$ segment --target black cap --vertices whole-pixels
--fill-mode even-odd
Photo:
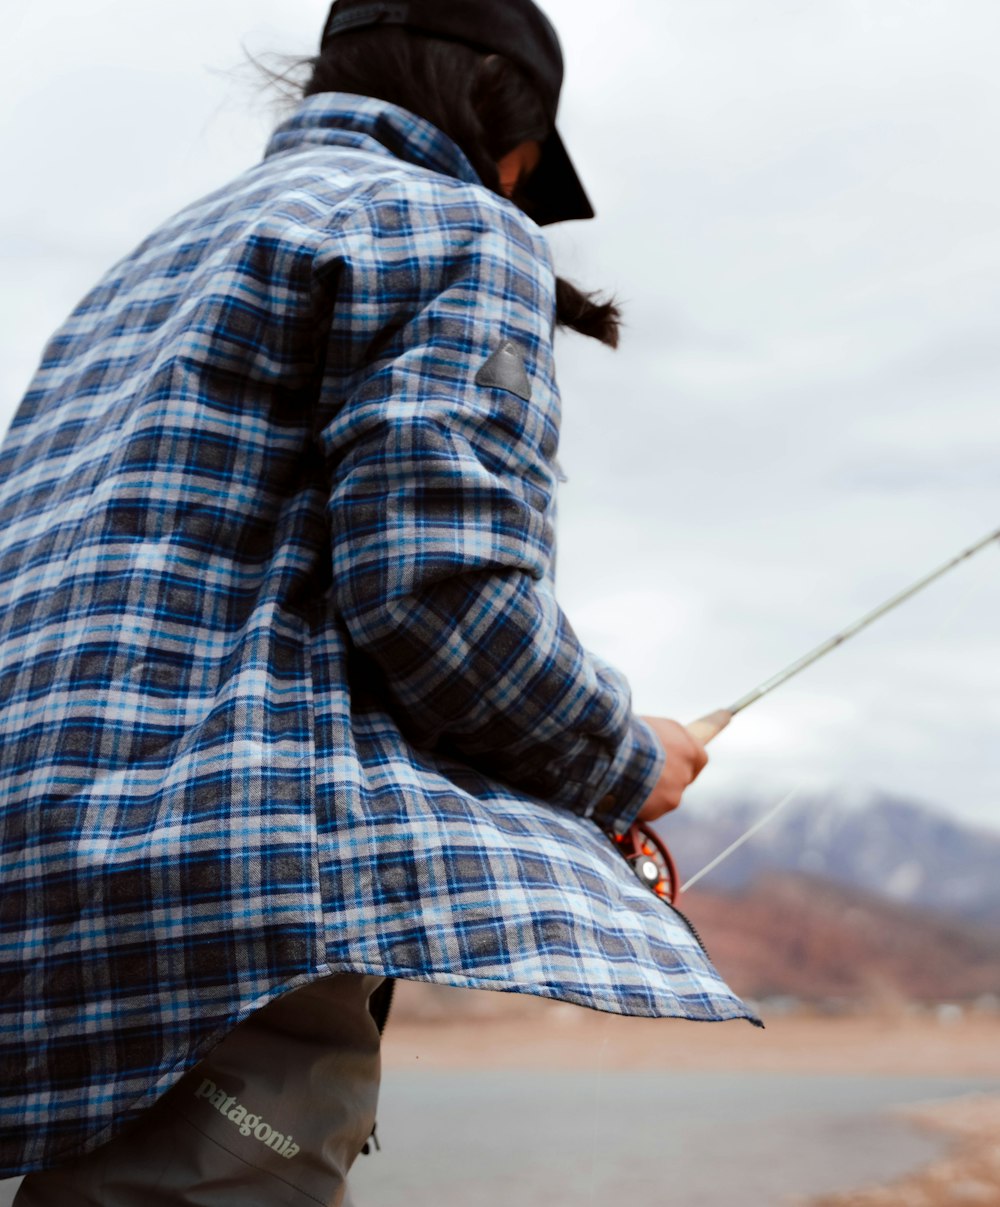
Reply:
[[[534,84],[545,109],[551,132],[542,143],[539,164],[520,190],[526,206],[539,226],[566,220],[594,218],[595,214],[555,126],[558,103],[563,80],[563,59],[556,31],[545,15],[529,0],[403,0],[397,4],[380,0],[334,0],[321,40],[321,49],[331,37],[364,27],[397,24],[425,34],[446,38],[506,57],[523,69]]]

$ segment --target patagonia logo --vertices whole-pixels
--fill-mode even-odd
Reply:
[[[475,377],[476,385],[500,388],[512,393],[529,402],[531,398],[531,385],[521,353],[516,344],[509,340],[503,342],[490,356],[482,366]]]
[[[288,1160],[301,1151],[290,1135],[286,1136],[272,1127],[258,1115],[251,1113],[233,1097],[228,1095],[211,1080],[205,1078],[195,1092],[195,1098],[207,1100],[218,1112],[238,1129],[240,1134],[246,1137],[252,1136]]]

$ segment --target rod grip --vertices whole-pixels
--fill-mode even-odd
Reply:
[[[708,744],[712,739],[728,725],[734,714],[725,709],[719,709],[695,720],[685,726],[690,733],[704,746]]]

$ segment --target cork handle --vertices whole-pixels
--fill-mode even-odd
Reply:
[[[689,732],[703,745],[707,745],[719,732],[726,727],[734,715],[725,709],[719,709],[685,725]]]

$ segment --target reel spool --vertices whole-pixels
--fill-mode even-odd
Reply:
[[[610,835],[620,852],[633,869],[638,877],[656,896],[672,905],[680,895],[680,885],[674,861],[664,841],[643,822],[634,822],[624,835]],[[699,718],[684,727],[703,745],[707,745],[728,724],[735,712],[735,705],[733,709],[720,709]]]
[[[633,869],[639,880],[657,896],[673,905],[680,893],[679,880],[673,859],[665,843],[654,831],[643,823],[637,822],[632,825],[625,834],[613,836],[618,850]]]

